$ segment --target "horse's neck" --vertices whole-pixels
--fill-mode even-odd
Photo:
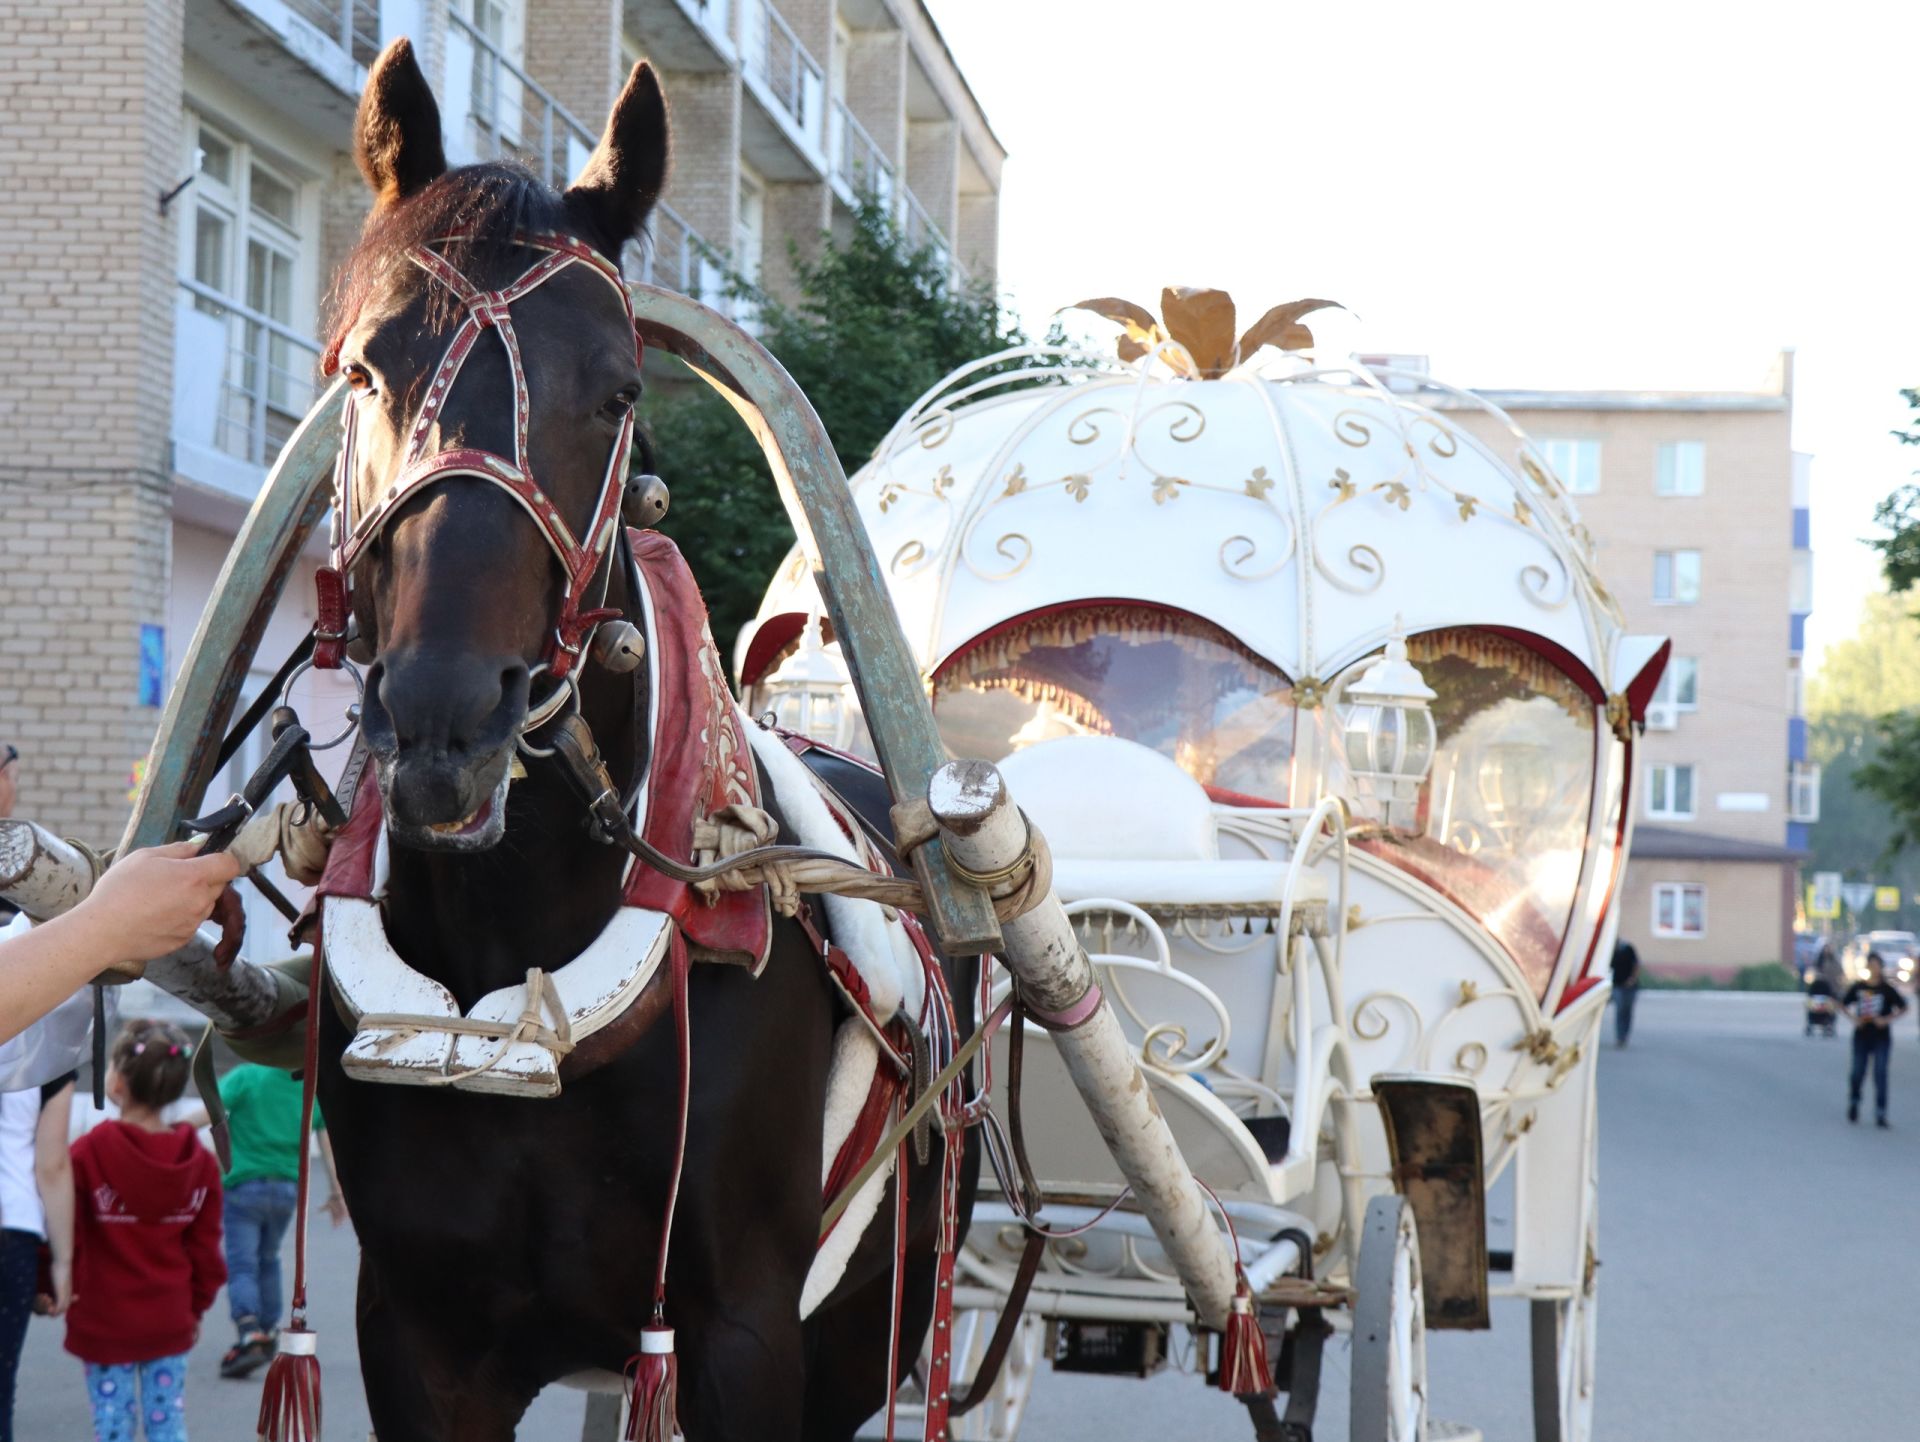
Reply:
[[[392,849],[385,905],[389,935],[409,965],[446,985],[465,1009],[492,990],[521,982],[530,966],[554,971],[581,953],[599,935],[620,905],[627,852],[593,839],[585,823],[587,808],[551,759],[529,761],[529,775],[511,785],[505,833],[499,845],[470,855]],[[620,724],[625,703],[608,703],[603,695],[602,704],[587,709],[616,781],[623,784],[644,761],[629,725]],[[611,686],[623,692],[628,684],[622,679]]]

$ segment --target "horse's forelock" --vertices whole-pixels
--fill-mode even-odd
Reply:
[[[372,295],[415,246],[432,241],[452,265],[481,285],[500,283],[493,273],[504,255],[515,248],[516,237],[538,230],[565,230],[568,218],[562,197],[519,165],[495,162],[462,167],[439,177],[415,196],[373,212],[356,247],[339,270],[329,306],[329,338],[322,365],[329,375],[336,369],[340,345]],[[437,330],[453,315],[454,296],[442,286],[429,290],[427,324]]]

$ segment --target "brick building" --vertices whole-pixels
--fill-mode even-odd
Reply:
[[[508,153],[560,184],[580,168],[631,61],[645,55],[662,71],[676,126],[674,170],[648,245],[627,248],[633,276],[717,299],[727,265],[785,290],[789,239],[807,254],[850,219],[863,192],[882,196],[914,240],[935,246],[962,279],[993,282],[1002,149],[919,0],[552,0],[0,0],[0,125],[10,140],[0,164],[0,226],[11,258],[0,282],[10,341],[0,360],[0,739],[21,747],[23,812],[91,842],[110,845],[124,824],[132,775],[236,528],[280,445],[314,398],[318,332],[329,276],[358,234],[367,198],[349,154],[352,113],[368,65],[386,39],[411,34],[439,98],[454,163]],[[311,585],[299,575],[261,649],[261,681],[311,623]],[[320,730],[344,700],[337,690],[309,693],[302,708]]]
[[[1792,356],[1786,353],[1769,388],[1754,392],[1611,392],[1478,389],[1528,433],[1569,490],[1597,544],[1600,571],[1619,599],[1631,632],[1670,636],[1673,655],[1640,741],[1630,797],[1638,812],[1633,850],[1621,892],[1620,932],[1657,971],[1727,975],[1742,965],[1791,959],[1794,903],[1809,824],[1818,818],[1819,774],[1807,759],[1801,659],[1812,584],[1809,521],[1811,457],[1791,450]],[[1493,418],[1434,399],[1469,431],[1488,432]]]

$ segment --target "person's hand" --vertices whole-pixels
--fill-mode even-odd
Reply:
[[[103,966],[143,962],[166,955],[189,943],[199,925],[207,919],[230,882],[239,875],[240,862],[229,854],[198,855],[200,842],[188,841],[134,852],[105,870],[86,900],[68,915],[74,923],[83,923],[95,939]]]
[[[0,746],[0,819],[11,817],[17,801],[17,792],[19,764],[17,754],[11,746]]]
[[[39,1294],[34,1298],[33,1309],[37,1315],[59,1317],[67,1311],[72,1302],[72,1262],[55,1260],[50,1265],[50,1272],[54,1290],[53,1295]]]
[[[343,1196],[338,1192],[333,1192],[324,1203],[324,1208],[334,1227],[338,1228],[349,1219],[348,1207]]]

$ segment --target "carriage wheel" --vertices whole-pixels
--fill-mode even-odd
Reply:
[[[1000,1371],[988,1396],[969,1412],[953,1420],[950,1435],[954,1442],[1014,1442],[1046,1350],[1047,1322],[1030,1311],[1022,1315]],[[968,1309],[955,1312],[954,1380],[957,1384],[975,1375],[1000,1317],[995,1310]]]
[[[1532,1342],[1533,1398],[1536,1442],[1588,1442],[1592,1434],[1597,1323],[1597,1220],[1590,1205],[1581,1279],[1576,1294],[1570,1299],[1545,1298],[1532,1301]]]
[[[1412,1209],[1402,1196],[1377,1197],[1368,1204],[1355,1280],[1351,1374],[1350,1436],[1353,1442],[1428,1442],[1428,1416],[1423,1294],[1418,1240]]]

